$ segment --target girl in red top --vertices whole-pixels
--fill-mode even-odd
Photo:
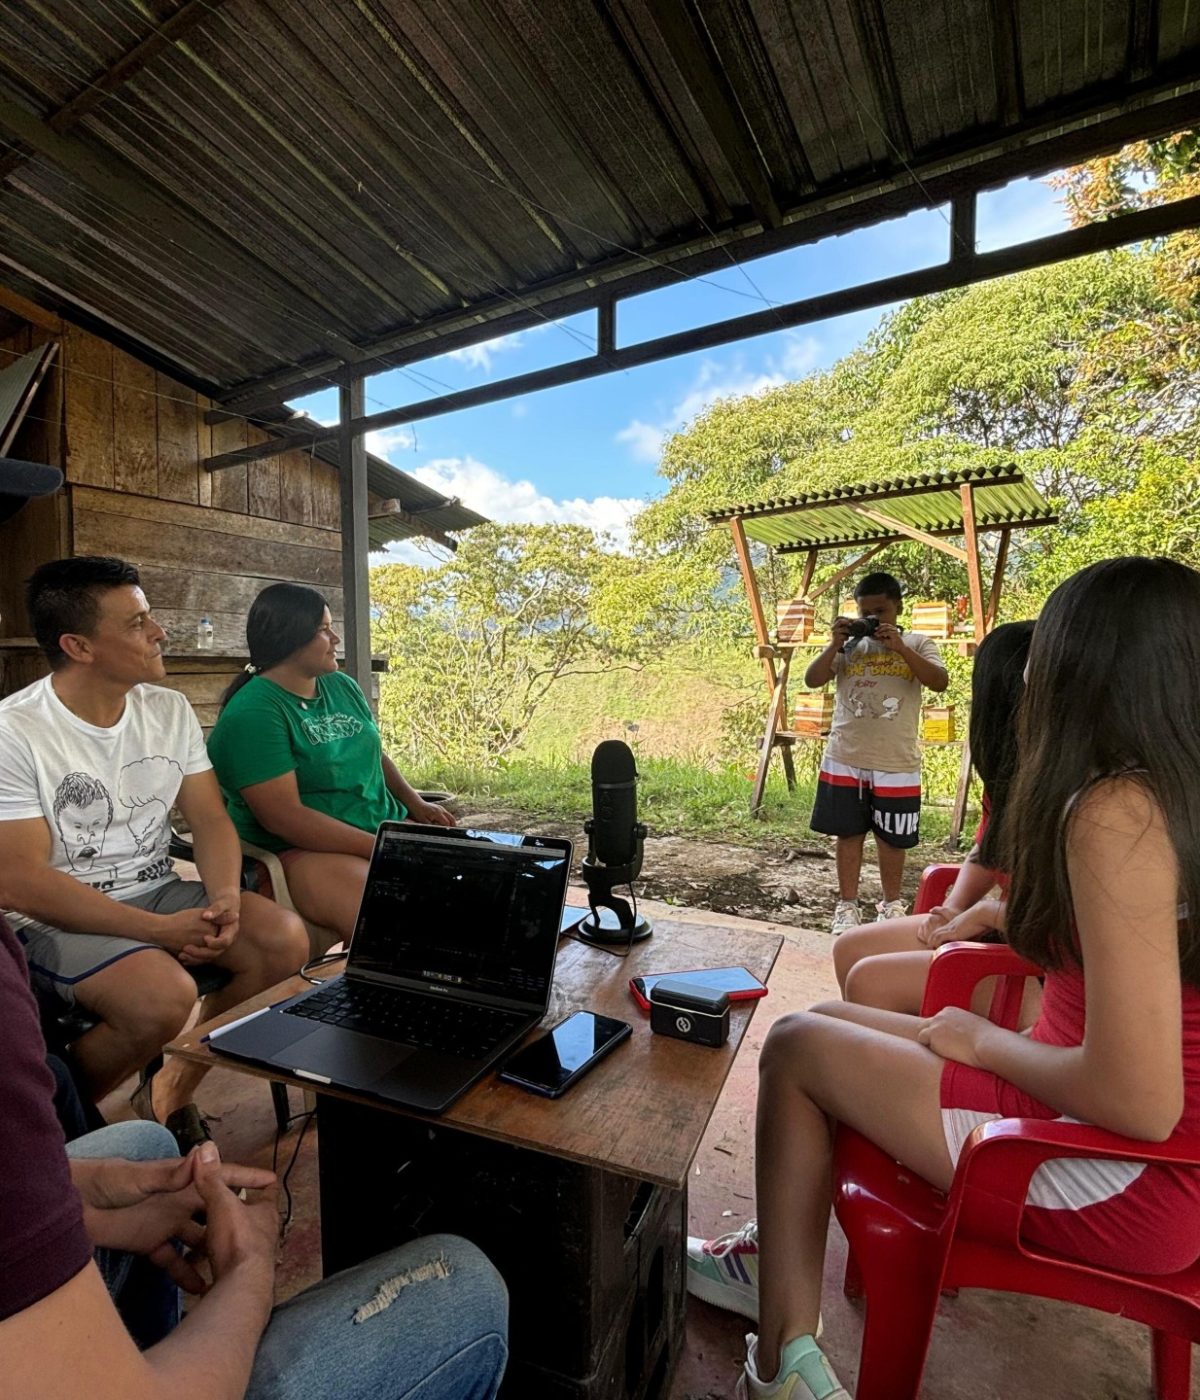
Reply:
[[[998,854],[1008,791],[1016,765],[1016,719],[1024,687],[1024,671],[1034,628],[1033,621],[1005,623],[991,632],[979,646],[972,673],[972,699],[969,738],[972,758],[984,784],[983,814],[973,847],[944,903],[930,912],[863,925],[839,935],[833,947],[834,967],[843,996],[850,1002],[914,1014],[919,1011],[932,952],[943,942],[991,937],[1002,924],[1001,900],[992,896],[1004,882]],[[1030,1024],[1037,1011],[1036,983],[1028,996],[1023,1024]],[[983,985],[977,994],[977,1006],[988,1006],[992,987]]]
[[[1001,862],[1011,873],[1006,936],[1014,948],[1046,969],[1044,1007],[1029,1035],[1008,1031],[959,1008],[925,1019],[843,1004],[783,1017],[771,1029],[761,1056],[757,1132],[759,1335],[752,1338],[739,1394],[759,1400],[848,1400],[815,1342],[829,1208],[832,1122],[845,1121],[925,1179],[946,1190],[952,1182],[965,1122],[1014,1114],[1077,1120],[1148,1142],[1200,1131],[1200,929],[1189,911],[1200,909],[1200,731],[1193,692],[1200,665],[1200,574],[1172,560],[1128,558],[1094,564],[1059,587],[1047,602],[1034,635],[1019,729],[1019,763],[1006,810]],[[1031,1183],[1026,1230],[1038,1242],[1104,1267],[1170,1273],[1200,1257],[1200,1174],[1187,1170],[1070,1161],[1048,1164]]]

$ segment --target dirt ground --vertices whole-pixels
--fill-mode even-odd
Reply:
[[[760,845],[750,846],[674,836],[648,837],[638,891],[642,896],[686,907],[815,929],[827,928],[836,896],[832,840],[811,833],[803,843],[789,842],[765,827]],[[464,796],[454,804],[459,820],[486,829],[545,834],[571,839],[575,843],[576,865],[586,852],[586,839],[579,825],[543,819]],[[922,868],[931,861],[950,859],[941,848],[920,847],[910,853],[905,875],[905,896],[911,900]],[[868,839],[861,888],[862,904],[868,905],[881,896],[872,844]]]

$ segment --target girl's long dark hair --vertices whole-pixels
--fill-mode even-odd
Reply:
[[[991,817],[977,856],[981,865],[996,870],[1003,849],[1002,837],[1009,792],[1017,761],[1017,716],[1024,691],[1024,670],[1035,625],[1031,620],[1002,624],[987,635],[978,648],[972,674],[972,695],[969,732],[971,756],[989,799]]]
[[[300,584],[282,582],[270,585],[257,595],[248,613],[246,632],[251,664],[256,674],[275,666],[312,641],[321,625],[327,601],[316,589]],[[249,671],[236,676],[221,696],[221,709],[253,677]]]
[[[1130,557],[1099,562],[1074,575],[1051,594],[1037,623],[1029,659],[1029,676],[1018,724],[1019,762],[1009,794],[1004,866],[1011,874],[1006,937],[1018,952],[1048,969],[1078,964],[1065,840],[1070,803],[1097,779],[1120,774],[1135,775],[1161,810],[1179,865],[1180,897],[1192,912],[1180,930],[1180,965],[1185,981],[1200,986],[1200,777],[1200,729],[1195,691],[1200,670],[1200,573],[1165,558]]]

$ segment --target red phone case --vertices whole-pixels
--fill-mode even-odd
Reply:
[[[728,995],[730,1002],[759,999],[766,995],[769,988],[765,986],[734,991],[730,991]],[[649,1013],[651,1009],[651,1003],[637,984],[642,980],[638,975],[629,980],[629,990],[642,1012]],[[680,971],[646,974],[660,979],[669,976],[685,975],[707,971],[722,971],[726,969],[692,969]]]

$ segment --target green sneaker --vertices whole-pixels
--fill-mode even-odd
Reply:
[[[806,1334],[787,1343],[783,1350],[778,1375],[767,1383],[759,1379],[756,1368],[758,1337],[750,1333],[747,1337],[747,1360],[735,1390],[736,1400],[851,1400],[849,1393],[841,1384],[813,1336]]]

